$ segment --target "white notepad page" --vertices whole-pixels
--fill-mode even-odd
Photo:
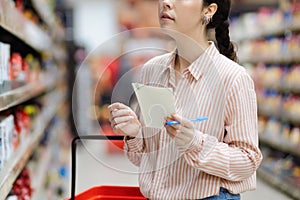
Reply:
[[[161,128],[164,126],[164,118],[175,112],[175,102],[172,88],[168,88],[149,86],[138,83],[132,83],[142,114],[145,124],[146,127]]]

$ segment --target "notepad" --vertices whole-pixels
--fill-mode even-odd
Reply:
[[[172,88],[168,88],[149,86],[138,83],[132,83],[133,88],[135,92],[142,114],[145,124],[146,127],[161,128],[165,125],[164,124],[165,117],[170,115],[175,112],[175,100]]]

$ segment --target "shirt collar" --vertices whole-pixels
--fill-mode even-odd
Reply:
[[[191,64],[187,69],[196,80],[199,80],[202,75],[209,69],[209,67],[212,63],[215,56],[219,54],[219,52],[216,47],[214,43],[215,42],[210,41],[209,43],[209,47],[192,63]],[[162,70],[162,74],[167,70],[171,70],[171,68],[174,69],[176,55],[177,53],[177,49],[176,49],[171,52],[171,53],[166,65],[165,64],[166,67]]]
[[[219,52],[215,46],[213,42],[209,42],[209,47],[190,65],[187,69],[196,80],[199,80],[202,75],[206,73],[206,72],[212,65],[215,56],[219,54]]]
[[[174,69],[176,55],[177,53],[177,49],[174,49],[174,50],[170,52],[170,57],[169,55],[167,62],[166,60],[166,64],[161,73],[162,74],[166,71],[168,70],[169,71],[173,69]]]

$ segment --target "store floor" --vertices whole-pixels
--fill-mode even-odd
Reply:
[[[83,191],[94,186],[101,185],[137,185],[137,173],[136,175],[137,168],[129,162],[125,156],[121,153],[117,153],[116,149],[111,152],[108,152],[109,146],[115,146],[113,145],[109,145],[102,141],[91,141],[87,142],[84,142],[84,144],[78,148],[77,155],[77,184],[76,193]],[[262,200],[271,199],[290,200],[290,198],[271,187],[264,182],[258,178],[257,183],[257,189],[253,191],[242,194],[242,200]]]

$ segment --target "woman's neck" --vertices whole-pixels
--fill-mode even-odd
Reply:
[[[198,41],[191,39],[186,39],[186,38],[183,40],[178,39],[176,40],[177,48],[177,53],[175,61],[175,69],[177,72],[181,72],[185,69],[201,55],[209,46],[208,42],[205,38],[205,40],[198,40]]]

